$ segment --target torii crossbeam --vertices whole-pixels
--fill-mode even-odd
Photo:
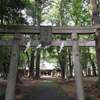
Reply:
[[[81,34],[91,34],[92,32],[92,34],[96,32],[96,29],[100,28],[100,25],[94,25],[96,26],[91,26],[77,27],[79,26],[75,27],[77,26],[67,27],[60,27],[50,26],[48,27],[52,27],[52,34],[60,34],[58,35],[62,34],[60,35],[65,34],[70,34],[74,32]],[[39,34],[40,32],[39,27],[30,26],[26,25],[2,25],[4,26],[0,26],[0,33],[13,34],[17,31],[18,32],[22,34],[34,34],[32,33]],[[46,27],[45,25],[44,28],[45,29],[49,26]]]

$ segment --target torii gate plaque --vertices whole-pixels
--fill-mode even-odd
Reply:
[[[52,27],[50,26],[40,26],[40,45],[41,43],[43,48],[44,47],[50,45],[52,40]]]

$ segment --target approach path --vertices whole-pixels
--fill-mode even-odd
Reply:
[[[42,80],[39,84],[33,87],[28,94],[24,95],[22,99],[20,100],[75,100],[73,99],[66,94],[54,81],[50,80]]]

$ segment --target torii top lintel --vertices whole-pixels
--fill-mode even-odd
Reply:
[[[81,34],[94,34],[98,28],[99,29],[100,29],[100,25],[97,25],[93,26],[87,26],[81,27],[77,26],[67,27],[60,27],[52,26],[42,26],[42,29],[44,27],[44,31],[45,30],[49,27],[53,28],[52,29],[52,34],[60,34],[58,35],[63,34],[67,34],[76,33],[74,32]],[[3,33],[9,34],[13,34],[18,32],[22,34],[39,34],[40,33],[40,29],[39,28],[41,27],[37,27],[26,25],[2,25],[4,26],[0,26],[0,31],[1,35]]]

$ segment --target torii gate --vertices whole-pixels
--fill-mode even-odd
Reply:
[[[48,39],[49,42],[47,44],[50,42],[48,38],[49,38],[50,34],[48,33],[52,33],[53,35],[58,34],[60,35],[65,34],[69,34],[71,35],[71,39],[66,41],[63,42],[65,42],[65,46],[72,46],[73,63],[74,67],[75,74],[75,78],[77,93],[77,99],[80,100],[85,100],[83,87],[82,82],[82,72],[81,68],[80,59],[79,46],[95,46],[95,41],[88,41],[86,40],[82,41],[78,40],[78,34],[83,34],[81,35],[88,34],[95,34],[98,28],[99,29],[100,29],[100,25],[95,26],[81,27],[47,27],[49,26],[41,27],[37,27],[21,25],[12,25],[8,26],[0,26],[0,33],[3,34],[14,34],[14,38],[13,41],[2,41],[1,40],[0,45],[8,45],[12,46],[12,53],[11,57],[10,66],[8,77],[8,82],[6,92],[5,100],[14,100],[15,88],[16,82],[17,68],[18,58],[19,46],[25,46],[25,44],[21,42],[21,34],[38,34],[42,33],[46,35],[47,34],[49,34],[47,39]],[[52,40],[51,45],[56,46],[60,46],[62,42],[63,41],[53,41]],[[45,43],[46,41],[41,40],[41,43]]]

